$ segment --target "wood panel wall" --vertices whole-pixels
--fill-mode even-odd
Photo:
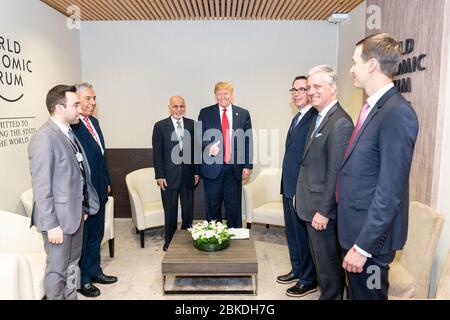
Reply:
[[[433,190],[437,190],[439,173],[440,147],[439,142],[443,123],[437,120],[444,106],[439,104],[441,64],[443,36],[444,0],[367,0],[367,6],[376,5],[381,9],[381,29],[366,29],[367,35],[379,32],[387,32],[400,41],[410,38],[415,39],[415,49],[411,54],[403,55],[403,58],[411,58],[423,53],[427,55],[424,63],[426,70],[400,76],[402,78],[411,77],[412,93],[404,93],[405,98],[410,101],[418,116],[420,127],[411,171],[410,190],[410,198],[424,203],[431,206],[436,207],[436,200]]]
[[[131,210],[128,192],[125,180],[127,174],[135,170],[148,167],[153,167],[153,150],[145,148],[133,149],[107,149],[105,155],[111,180],[112,194],[111,194],[114,198],[114,214],[115,218],[131,218]],[[201,180],[194,192],[194,219],[205,219],[205,213],[203,185]],[[154,180],[148,183],[155,183]]]

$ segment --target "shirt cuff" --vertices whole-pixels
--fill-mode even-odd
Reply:
[[[365,251],[359,247],[356,244],[352,247],[362,255],[368,258],[372,258],[372,254],[369,253]]]

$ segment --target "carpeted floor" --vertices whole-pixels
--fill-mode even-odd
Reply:
[[[115,258],[109,257],[107,244],[102,247],[102,266],[105,274],[118,276],[119,281],[111,285],[95,284],[101,289],[101,295],[97,298],[106,300],[115,299],[119,300],[128,299],[149,299],[153,300],[166,299],[217,299],[272,299],[276,300],[285,299],[295,300],[302,299],[318,299],[319,291],[302,298],[292,298],[287,296],[284,291],[292,285],[281,285],[276,282],[276,276],[290,271],[290,263],[284,228],[272,226],[267,230],[264,225],[253,224],[251,230],[255,243],[258,262],[258,295],[208,295],[202,294],[162,295],[162,286],[161,262],[165,253],[162,249],[164,228],[159,228],[146,231],[145,238],[145,248],[140,248],[139,235],[135,234],[135,229],[130,220],[117,220],[115,224]],[[93,298],[86,298],[79,294],[79,300],[87,300]]]

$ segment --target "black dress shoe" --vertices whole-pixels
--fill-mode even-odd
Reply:
[[[91,282],[94,283],[106,284],[110,284],[114,283],[118,281],[118,278],[114,276],[108,276],[102,273],[100,275],[95,278],[91,279]]]
[[[165,251],[165,253],[168,249],[169,244],[168,246],[168,244],[164,244],[163,247],[163,251]]]
[[[278,276],[277,278],[277,282],[283,284],[287,284],[299,281],[299,277],[294,274],[291,271],[290,273],[283,275]]]
[[[86,283],[80,288],[82,289],[78,289],[77,292],[81,293],[83,296],[91,298],[98,297],[101,293],[99,289],[95,286],[90,283]]]
[[[295,297],[302,297],[309,294],[317,291],[317,286],[316,284],[305,286],[307,285],[303,285],[300,281],[297,284],[287,290],[286,293],[288,296]]]

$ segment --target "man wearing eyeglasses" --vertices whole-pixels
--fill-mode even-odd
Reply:
[[[289,273],[277,277],[277,282],[282,284],[297,283],[286,290],[287,296],[301,297],[316,290],[316,275],[314,266],[310,251],[305,222],[299,219],[293,206],[293,199],[295,196],[297,179],[302,161],[303,152],[309,128],[318,112],[311,106],[307,90],[307,78],[304,76],[297,76],[293,82],[290,90],[292,101],[298,111],[295,117],[293,118],[287,134],[285,145],[285,152],[283,160],[281,187],[281,193],[283,196],[283,204],[286,236],[288,243],[289,252],[292,269]]]

